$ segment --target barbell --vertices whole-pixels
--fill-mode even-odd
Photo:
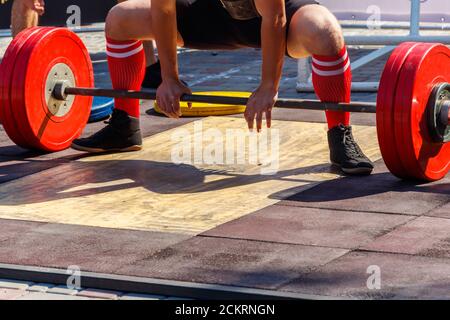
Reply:
[[[0,119],[8,136],[21,147],[52,152],[68,148],[73,140],[80,136],[87,122],[93,96],[155,100],[156,94],[155,90],[134,91],[94,88],[93,66],[86,47],[76,34],[64,28],[38,27],[25,30],[15,38],[7,49],[2,62],[0,72]],[[377,132],[381,153],[388,168],[395,176],[406,179],[433,181],[443,178],[450,169],[450,49],[441,44],[408,42],[397,47],[388,60],[381,77],[377,102],[326,103],[315,100],[289,99],[276,100],[275,107],[314,110],[336,110],[353,112],[376,113]],[[233,105],[246,105],[249,98],[187,94],[181,97],[181,101]]]

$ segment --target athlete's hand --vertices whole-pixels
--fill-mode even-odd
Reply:
[[[157,90],[156,95],[158,105],[161,111],[167,116],[171,118],[178,118],[182,115],[180,108],[180,99],[182,95],[187,94],[192,94],[191,90],[180,81],[176,79],[172,79],[168,80],[164,80]],[[192,106],[188,103],[189,108]]]
[[[35,11],[40,15],[44,14],[45,10],[45,4],[44,0],[28,0],[24,1],[25,8],[26,6],[27,8]]]
[[[246,120],[248,124],[248,127],[251,131],[254,127],[255,120],[256,118],[256,123],[257,131],[260,132],[262,128],[263,114],[265,114],[267,127],[270,128],[271,126],[271,115],[272,109],[278,97],[278,91],[272,88],[268,88],[261,86],[250,96],[244,115]]]

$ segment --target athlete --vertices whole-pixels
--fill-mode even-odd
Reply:
[[[262,49],[261,83],[250,98],[244,115],[250,129],[261,130],[264,115],[267,127],[271,126],[271,112],[277,97],[285,54],[296,59],[312,55],[313,81],[316,94],[322,102],[349,102],[351,93],[351,67],[341,28],[337,20],[330,11],[313,0],[131,0],[117,5],[109,12],[106,22],[107,53],[112,83],[115,89],[138,90],[144,74],[144,56],[141,40],[155,40],[158,48],[162,75],[162,82],[157,90],[157,101],[161,110],[172,119],[181,116],[179,99],[183,95],[192,91],[178,79],[177,46],[201,49],[234,49],[250,47]],[[115,152],[141,150],[142,138],[139,123],[139,100],[117,98],[115,102],[115,109],[108,125],[90,137],[75,140],[72,145],[74,149],[90,152]],[[353,138],[349,112],[327,111],[328,135],[331,162],[347,174],[369,174],[373,169],[373,164],[363,153]]]

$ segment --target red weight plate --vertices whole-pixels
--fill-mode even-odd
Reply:
[[[57,65],[64,65],[73,75],[76,87],[93,87],[93,71],[91,61],[86,48],[77,35],[65,28],[53,28],[49,31],[44,33],[33,41],[28,41],[24,46],[16,65],[16,69],[13,79],[14,94],[12,98],[16,107],[15,113],[18,117],[18,123],[31,141],[34,148],[49,151],[58,151],[69,147],[72,141],[80,135],[88,120],[93,97],[75,96],[72,107],[64,114],[60,115],[51,113],[46,101],[46,80],[51,70]]]
[[[12,141],[18,145],[25,148],[29,148],[30,146],[19,130],[18,130],[11,112],[10,87],[15,64],[19,52],[25,42],[33,35],[40,31],[39,28],[30,28],[19,33],[9,45],[4,55],[2,62],[2,69],[0,73],[0,119],[2,120],[2,124],[6,132]]]
[[[396,124],[393,126],[395,134],[394,135],[399,154],[401,154],[400,160],[405,170],[399,177],[408,179],[411,178],[409,173],[412,168],[408,168],[408,164],[406,160],[408,150],[405,145],[403,134],[404,130],[409,130],[404,128],[403,113],[404,113],[405,105],[399,104],[398,97],[399,96],[395,96],[393,104],[394,104],[393,118]],[[414,47],[414,55],[424,56],[430,45],[429,43],[421,43]],[[399,81],[396,88],[398,95],[403,97],[405,94],[405,82],[402,80],[400,80],[400,74],[405,71],[402,69],[399,73]],[[410,61],[408,66],[406,63],[408,61],[406,58],[404,65],[405,68],[410,67]]]
[[[394,102],[396,94],[396,89],[401,69],[407,57],[413,49],[419,43],[408,42],[400,45],[393,51],[385,66],[380,82],[377,99],[377,112],[376,116],[377,124],[377,134],[381,152],[385,163],[389,170],[395,175],[405,175],[405,169],[402,164],[396,143],[394,133]]]
[[[400,94],[396,98],[396,107],[401,111],[396,119],[396,135],[399,136],[398,143],[402,143],[403,151],[402,161],[407,171],[405,178],[409,178],[430,181],[435,181],[443,178],[450,171],[450,143],[437,143],[432,140],[428,130],[426,107],[433,88],[436,84],[444,82],[450,83],[450,49],[443,45],[429,43],[417,47],[408,57],[401,72],[397,90]]]
[[[52,27],[37,27],[35,32],[28,37],[23,43],[20,49],[17,53],[13,71],[10,84],[10,116],[15,129],[23,138],[26,142],[26,148],[31,149],[36,149],[33,143],[33,137],[29,135],[28,131],[27,131],[22,122],[20,107],[24,101],[16,99],[21,95],[17,93],[17,85],[14,84],[14,81],[25,81],[24,77],[17,77],[18,70],[16,68],[20,66],[23,59],[25,49],[27,44],[37,42],[41,38],[43,34],[53,29]]]
[[[12,73],[18,49],[22,45],[27,34],[28,34],[32,31],[28,29],[23,32],[17,35],[15,39],[11,42],[4,54],[2,62],[0,66],[0,119],[5,130],[8,135],[14,142],[20,139],[20,136],[16,138],[17,134],[14,129],[13,121],[9,113],[9,107],[10,103],[9,96],[9,91]],[[21,142],[24,140],[22,138]]]

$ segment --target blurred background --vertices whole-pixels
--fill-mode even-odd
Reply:
[[[365,20],[379,12],[382,21],[409,21],[410,0],[321,0],[321,3],[329,8],[342,20]],[[67,12],[67,8],[72,5],[78,5],[81,9],[81,24],[85,25],[97,22],[103,22],[109,9],[115,4],[115,0],[46,0],[46,13],[41,20],[41,25],[65,25],[67,18],[71,15]],[[421,13],[421,21],[424,22],[446,23],[450,22],[450,0],[422,0]],[[9,0],[0,5],[0,29],[4,29],[9,28],[10,22],[10,15],[12,0]]]

